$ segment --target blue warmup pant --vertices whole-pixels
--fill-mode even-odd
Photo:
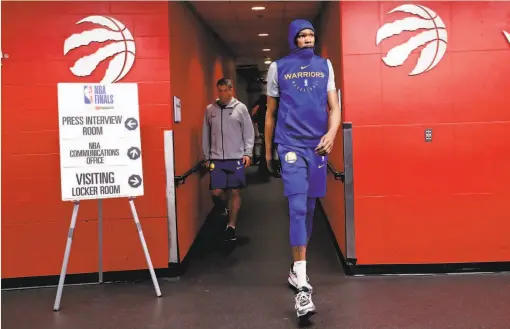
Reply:
[[[291,246],[305,246],[307,245],[311,235],[313,226],[313,220],[316,202],[316,198],[310,198],[303,194],[295,194],[288,197],[290,214],[290,238]]]
[[[290,238],[291,246],[306,246],[311,235],[313,223],[313,216],[315,210],[316,198],[324,197],[326,192],[327,156],[322,156],[315,154],[314,148],[301,148],[284,145],[278,145],[278,151],[281,162],[281,172],[284,185],[284,193],[287,197],[289,201],[290,223]]]

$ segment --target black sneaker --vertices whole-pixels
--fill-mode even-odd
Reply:
[[[236,241],[236,233],[234,228],[230,226],[229,226],[225,229],[224,236],[224,241],[227,242],[232,242]]]

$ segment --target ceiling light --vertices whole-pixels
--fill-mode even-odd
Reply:
[[[265,7],[261,6],[257,6],[250,8],[255,11],[265,10]]]
[[[267,52],[271,50],[268,48],[264,48],[266,49],[263,49],[261,50]]]
[[[267,59],[263,62],[266,64],[271,64],[271,60]]]
[[[267,36],[270,34],[266,33],[259,33],[258,36]]]

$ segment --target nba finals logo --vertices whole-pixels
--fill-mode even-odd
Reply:
[[[405,42],[391,49],[382,60],[387,65],[391,67],[401,66],[408,58],[412,51],[424,46],[421,52],[416,65],[409,75],[417,75],[429,71],[437,65],[445,54],[447,46],[447,33],[445,25],[441,18],[433,10],[421,5],[405,4],[397,7],[388,13],[403,12],[414,15],[394,22],[385,24],[377,31],[376,40],[377,46],[385,39],[400,34],[404,31],[411,31],[424,30],[413,36]]]
[[[84,88],[84,104],[87,105],[93,106],[93,108],[97,110],[114,109],[114,94],[108,94],[106,90],[106,86],[102,85],[85,85]]]
[[[113,18],[102,16],[89,16],[75,23],[80,24],[86,22],[103,26],[72,35],[64,41],[64,55],[68,54],[71,50],[94,43],[99,43],[110,42],[100,48],[94,53],[84,56],[77,60],[70,69],[73,74],[79,77],[89,76],[96,68],[100,63],[111,57],[108,67],[101,81],[102,84],[114,83],[120,80],[129,72],[133,65],[135,60],[135,43],[132,35],[125,25]]]

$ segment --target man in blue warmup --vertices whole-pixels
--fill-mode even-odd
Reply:
[[[330,61],[315,54],[315,30],[311,23],[305,20],[298,19],[290,23],[288,39],[291,50],[289,55],[270,64],[267,77],[267,89],[268,101],[265,128],[266,158],[270,172],[274,170],[271,166],[272,154],[271,150],[274,130],[278,153],[281,160],[284,193],[289,202],[290,218],[290,241],[292,248],[293,262],[289,273],[288,282],[297,289],[295,300],[295,307],[298,318],[315,314],[316,308],[312,301],[312,287],[306,273],[306,248],[311,234],[316,198],[324,197],[326,192],[327,158],[331,151],[341,122],[339,103],[334,80],[334,72]],[[278,96],[280,98],[276,130],[274,112]]]

